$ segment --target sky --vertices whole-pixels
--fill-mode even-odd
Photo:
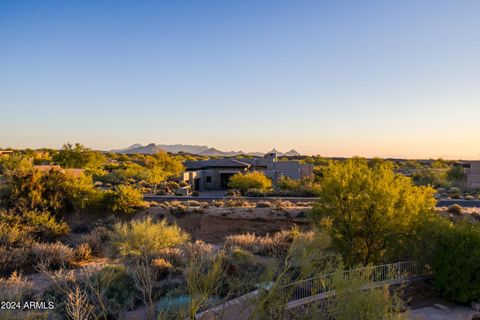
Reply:
[[[134,143],[183,144],[208,145],[222,150],[267,151],[275,147],[283,152],[294,148],[304,154],[319,154],[325,156],[345,156],[466,159],[480,159],[480,1],[418,0],[390,1],[306,1],[302,0],[222,1],[103,1],[0,0],[0,147],[29,148],[47,147],[58,148],[65,142],[80,142],[91,148],[103,150],[126,147]]]

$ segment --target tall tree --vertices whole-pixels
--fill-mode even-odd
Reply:
[[[64,168],[95,168],[104,163],[106,159],[104,155],[100,153],[87,148],[77,142],[75,145],[68,143],[62,146],[62,148],[53,158],[54,162],[60,165]]]
[[[370,166],[366,160],[358,158],[354,158],[343,162],[334,162],[324,169],[320,195],[320,199],[314,206],[311,215],[317,222],[328,229],[332,238],[332,243],[342,255],[347,264],[367,263],[377,263],[395,254],[395,248],[401,248],[408,240],[410,231],[413,225],[425,215],[432,212],[435,205],[434,190],[430,187],[420,187],[414,186],[410,178],[394,173],[390,162],[378,161],[372,162]]]

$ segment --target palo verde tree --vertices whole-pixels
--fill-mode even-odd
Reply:
[[[257,189],[262,191],[270,189],[272,186],[272,181],[262,172],[255,171],[253,172],[249,172],[244,174],[240,173],[233,175],[230,179],[228,186],[233,189],[239,189],[243,194],[249,189]]]
[[[169,178],[179,176],[183,170],[183,166],[181,162],[177,159],[164,152],[160,152],[152,156],[146,156],[144,160],[145,172],[146,181],[154,186],[154,193],[156,193],[158,185],[159,184]]]
[[[64,168],[95,168],[97,167],[106,161],[106,157],[102,154],[98,152],[94,151],[85,147],[81,144],[77,143],[74,145],[67,143],[62,148],[53,158],[54,162],[60,165]]]
[[[354,158],[343,162],[334,162],[324,169],[324,174],[321,184],[320,200],[315,204],[311,212],[311,216],[314,221],[328,230],[332,239],[332,244],[341,253],[347,265],[377,263],[394,258],[408,245],[411,230],[422,217],[431,213],[435,207],[434,190],[430,187],[418,187],[413,184],[410,178],[394,173],[392,163],[379,160],[371,161],[370,166],[366,159]]]

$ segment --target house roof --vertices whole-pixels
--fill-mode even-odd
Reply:
[[[186,161],[184,164],[187,170],[198,170],[204,168],[247,168],[251,166],[251,164],[234,159],[228,158],[224,158],[222,159],[215,159],[196,161]]]

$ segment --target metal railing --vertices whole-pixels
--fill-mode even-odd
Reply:
[[[369,266],[361,268],[344,271],[342,275],[344,280],[352,279],[355,277],[362,277],[366,284],[375,284],[380,285],[385,283],[399,282],[428,274],[427,269],[423,264],[414,261],[400,262],[375,266]],[[295,282],[284,285],[280,288],[283,297],[286,297],[288,303],[322,294],[327,294],[333,292],[333,278],[337,275],[332,273]]]

